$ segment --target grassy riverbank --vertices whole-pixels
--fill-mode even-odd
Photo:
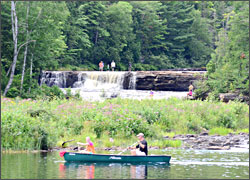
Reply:
[[[181,100],[176,98],[172,98],[167,100],[154,100],[150,99],[144,100],[119,99],[106,100],[103,102],[90,102],[72,99],[70,100],[54,100],[48,101],[25,99],[11,99],[2,97],[1,107],[2,111],[1,115],[2,125],[1,134],[3,149],[23,150],[28,149],[43,149],[60,146],[61,142],[72,139],[83,142],[86,136],[90,136],[95,143],[97,147],[103,147],[120,146],[124,147],[137,141],[135,135],[141,131],[145,134],[150,145],[164,147],[180,147],[181,141],[171,141],[163,140],[162,136],[167,136],[172,137],[176,134],[196,134],[201,132],[203,128],[210,130],[210,133],[225,135],[230,132],[248,132],[249,124],[249,116],[248,105],[236,102],[231,102],[227,104],[220,102],[196,101]],[[114,142],[109,141],[112,137]]]

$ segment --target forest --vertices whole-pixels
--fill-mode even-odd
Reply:
[[[98,62],[103,61],[106,65],[113,60],[116,62],[118,71],[128,70],[128,64],[132,63],[132,71],[145,70],[163,70],[176,68],[207,67],[207,81],[196,87],[202,91],[210,91],[214,94],[239,91],[245,95],[249,95],[249,2],[243,1],[161,1],[65,1],[61,2],[57,1],[21,1],[11,2],[3,1],[1,5],[1,42],[1,92],[3,96],[12,97],[20,96],[26,98],[37,92],[39,76],[42,70],[98,70]]]

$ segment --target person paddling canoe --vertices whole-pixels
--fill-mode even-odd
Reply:
[[[84,153],[95,154],[95,150],[93,142],[91,142],[90,137],[86,137],[86,143],[83,143],[77,142],[78,145],[87,146],[85,150],[80,151],[82,153]],[[77,149],[79,150],[79,148]]]
[[[134,155],[146,155],[146,156],[148,155],[148,151],[147,142],[144,138],[144,134],[143,133],[139,133],[137,136],[139,140],[138,143],[139,144],[135,147],[130,147],[130,149],[137,149],[135,150],[131,150],[131,154]]]

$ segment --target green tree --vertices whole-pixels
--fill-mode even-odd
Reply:
[[[121,54],[123,51],[134,38],[132,31],[132,22],[133,24],[132,15],[132,9],[133,7],[127,2],[119,2],[111,5],[107,7],[107,12],[106,10],[105,15],[107,18],[107,30],[110,35],[110,36],[103,39],[106,41],[106,56],[104,60],[104,61],[108,63],[112,61],[113,60],[117,62],[118,65],[121,61]]]

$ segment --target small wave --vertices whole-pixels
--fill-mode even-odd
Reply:
[[[249,166],[249,162],[180,162],[182,161],[178,162],[173,161],[169,163],[174,164],[189,165],[223,165],[238,166]]]

